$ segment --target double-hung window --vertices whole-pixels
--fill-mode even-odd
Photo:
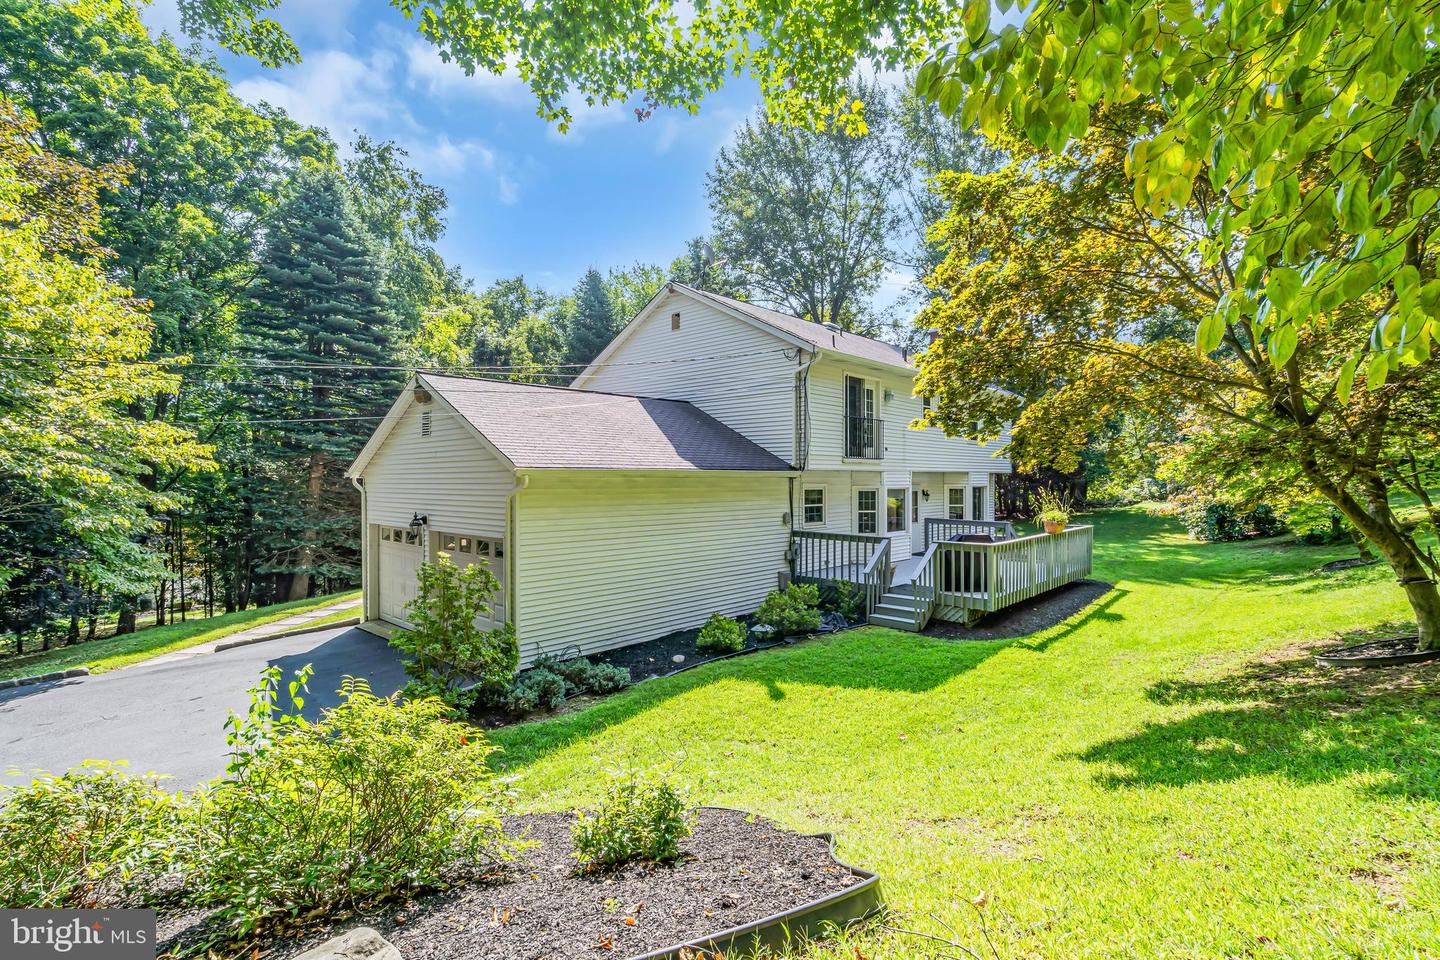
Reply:
[[[878,491],[873,489],[864,489],[856,492],[856,529],[858,534],[875,534],[878,530]]]
[[[966,492],[964,487],[949,487],[947,491],[947,518],[953,520],[960,520],[965,518],[965,496]]]
[[[825,488],[805,488],[803,492],[802,513],[802,521],[805,526],[823,525],[825,521]]]

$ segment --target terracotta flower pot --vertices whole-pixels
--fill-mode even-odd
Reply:
[[[1046,533],[1050,535],[1055,535],[1063,532],[1067,525],[1067,521],[1052,521],[1048,520],[1043,522],[1043,526]]]

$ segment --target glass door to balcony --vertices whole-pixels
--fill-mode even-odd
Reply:
[[[875,418],[876,399],[874,386],[860,377],[847,377],[845,396],[845,456],[849,458],[870,459],[881,459],[883,454],[883,440],[881,423]]]

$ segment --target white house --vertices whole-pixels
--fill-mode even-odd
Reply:
[[[912,395],[914,367],[891,345],[670,282],[568,388],[424,374],[414,376],[348,472],[362,492],[364,613],[367,620],[405,625],[419,563],[444,551],[459,563],[488,562],[503,584],[495,618],[515,623],[524,663],[540,656],[598,652],[698,625],[715,612],[743,615],[790,576],[850,580],[865,587],[872,619],[912,628],[923,624],[937,604],[933,596],[923,616],[893,609],[881,594],[915,576],[919,594],[936,576],[935,532],[1008,528],[993,522],[993,478],[1011,468],[998,449],[910,427],[925,401]]]

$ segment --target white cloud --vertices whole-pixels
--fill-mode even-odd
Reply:
[[[415,117],[400,94],[399,58],[390,50],[378,49],[365,59],[334,49],[315,52],[299,65],[250,77],[234,85],[236,95],[254,104],[263,101],[283,109],[297,121],[327,129],[343,150],[358,130],[378,139],[393,139],[408,152],[411,164],[429,179],[452,182],[466,176],[487,175],[494,181],[497,198],[508,206],[520,200],[520,179],[509,160],[480,138],[453,139],[448,132],[430,130]]]
[[[469,76],[458,64],[444,60],[435,46],[417,37],[405,37],[399,41],[407,64],[409,86],[414,89],[422,89],[434,96],[459,97],[474,97],[505,104],[522,104],[530,97],[529,89],[510,66],[500,75],[480,70]]]
[[[327,128],[340,144],[348,142],[356,129],[369,131],[373,126],[396,123],[412,128],[417,126],[412,115],[393,95],[394,56],[385,51],[377,51],[364,60],[345,52],[331,49],[312,53],[300,64],[277,71],[270,71],[236,82],[233,89],[238,97],[252,103],[265,102],[282,109],[299,122]]]

